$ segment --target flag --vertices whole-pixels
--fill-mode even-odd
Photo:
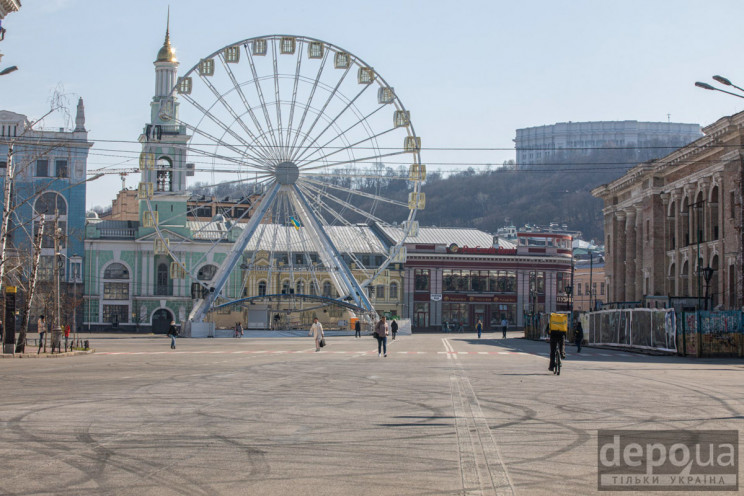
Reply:
[[[289,217],[290,221],[295,228],[295,229],[299,231],[300,223],[293,217],[291,216]]]

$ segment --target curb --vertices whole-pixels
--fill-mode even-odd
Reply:
[[[11,354],[0,354],[0,359],[27,358],[64,358],[81,355],[87,355],[95,352],[94,348],[89,350],[80,350],[76,351],[53,354],[46,353],[42,354],[31,353]]]

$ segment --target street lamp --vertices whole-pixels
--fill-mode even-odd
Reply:
[[[695,82],[695,86],[704,89],[713,91],[717,91],[741,98],[744,98],[744,96],[718,88],[706,83],[700,82]],[[738,89],[739,89],[737,86],[731,85]]]
[[[709,288],[712,277],[715,270],[709,266],[708,266],[701,269],[700,270],[705,281],[705,307],[706,311],[708,310],[709,292]]]

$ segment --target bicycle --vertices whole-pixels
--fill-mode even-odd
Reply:
[[[562,360],[560,348],[560,342],[555,353],[555,365],[553,371],[554,375],[560,375],[560,371],[562,363]]]

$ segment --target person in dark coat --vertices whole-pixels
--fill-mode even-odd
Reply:
[[[361,338],[361,325],[359,320],[358,319],[355,323],[354,327],[355,331],[355,338]]]
[[[176,337],[178,334],[178,329],[176,325],[175,321],[171,321],[167,335],[171,338],[171,349],[176,349]]]
[[[398,326],[397,322],[393,319],[393,320],[390,327],[392,332],[392,340],[394,340],[396,339],[396,335],[398,330]]]
[[[580,353],[582,344],[584,338],[584,334],[583,329],[581,322],[577,320],[576,324],[574,337],[577,348],[577,352]]]

